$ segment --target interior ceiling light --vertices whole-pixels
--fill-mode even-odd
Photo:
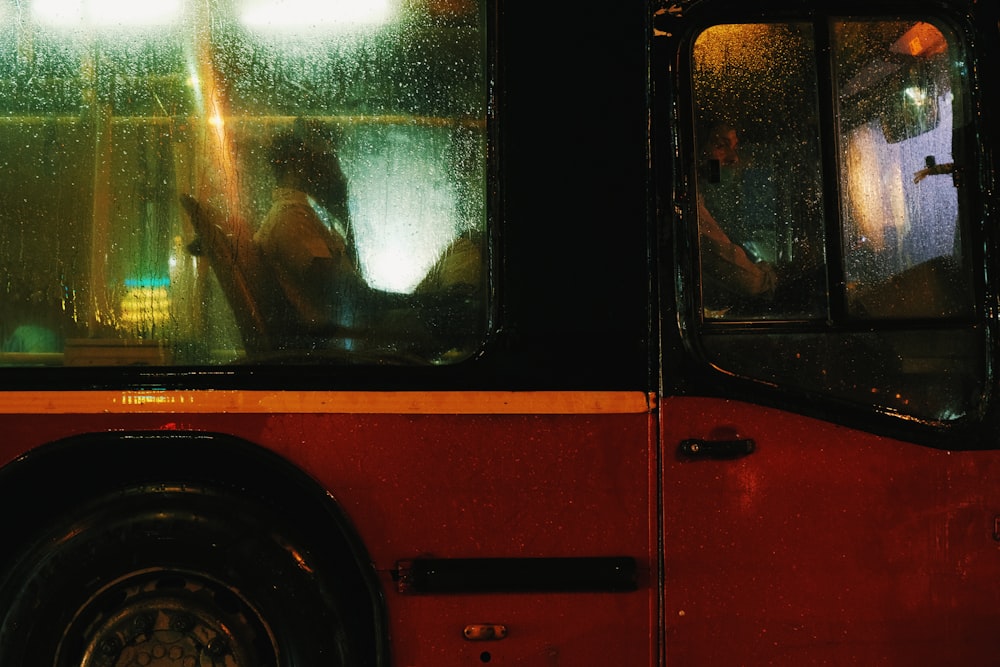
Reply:
[[[32,16],[40,23],[70,27],[77,26],[163,26],[174,22],[180,17],[182,10],[182,0],[158,0],[154,2],[145,2],[133,0],[34,0],[32,7]]]
[[[326,0],[320,3],[313,0],[251,0],[246,3],[241,16],[242,22],[249,27],[261,29],[280,29],[336,26],[374,25],[384,23],[390,18],[391,12],[390,0]]]

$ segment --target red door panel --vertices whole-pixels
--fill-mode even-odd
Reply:
[[[665,592],[666,657],[668,665],[996,665],[1000,651],[1000,544],[996,535],[1000,506],[1000,452],[947,452],[900,442],[775,410],[725,400],[674,398],[663,400]],[[752,438],[757,445],[753,454],[729,460],[693,460],[675,455],[681,441],[691,438],[733,438]]]

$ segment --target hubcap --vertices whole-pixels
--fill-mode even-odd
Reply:
[[[56,664],[60,666],[99,667],[261,667],[275,664],[273,641],[265,623],[248,603],[235,591],[206,576],[179,572],[149,571],[131,574],[104,588],[83,605],[63,636]]]

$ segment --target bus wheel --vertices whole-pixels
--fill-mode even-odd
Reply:
[[[186,573],[174,570],[133,573],[103,590],[80,609],[79,617],[66,627],[63,637],[64,651],[80,657],[74,664],[83,667],[104,667],[108,665],[150,665],[159,660],[165,665],[259,665],[255,656],[273,654],[274,650],[266,620],[260,617],[249,603],[223,584],[206,579],[198,573]]]
[[[280,667],[357,664],[343,623],[345,602],[338,598],[336,573],[325,572],[322,546],[314,547],[263,504],[203,488],[157,488],[143,487],[106,495],[44,527],[0,574],[0,664],[27,667]]]

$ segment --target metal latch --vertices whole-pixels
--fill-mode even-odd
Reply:
[[[722,460],[739,458],[753,453],[756,449],[755,440],[748,438],[738,438],[721,440],[703,439],[685,439],[679,445],[678,454],[685,458],[694,458]]]

